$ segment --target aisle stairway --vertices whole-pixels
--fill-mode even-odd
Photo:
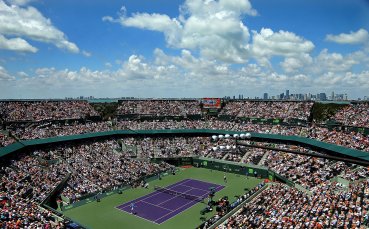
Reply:
[[[263,156],[259,162],[258,165],[263,165],[265,161],[269,155],[269,152],[265,152]]]

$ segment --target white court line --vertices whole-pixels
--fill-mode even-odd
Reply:
[[[210,184],[214,185],[214,184],[219,187],[219,186],[224,187],[226,186],[220,184],[214,183],[209,182],[198,179],[189,178],[194,181],[198,181],[204,183]]]
[[[181,184],[181,186],[189,187],[190,188],[200,190],[205,192],[209,192],[209,191],[204,189],[192,187],[192,186],[185,185]]]
[[[140,201],[145,200],[152,197],[162,193],[163,192],[159,192],[153,195],[150,195],[156,192],[154,192],[149,194],[148,193],[148,197],[135,202],[136,201],[128,201],[126,204],[123,204],[123,206],[124,206],[122,209],[119,208],[122,204],[115,207],[117,209],[120,211],[127,212],[125,213],[131,214],[127,211],[123,210],[125,208],[130,206],[128,205],[126,205],[127,203],[136,203]],[[157,223],[156,222],[157,219],[153,220],[150,220],[146,218],[140,216],[136,214],[133,215],[137,217],[138,217],[147,221],[153,223],[160,225],[161,224]],[[189,179],[186,179],[172,186],[169,186],[172,188],[188,182],[192,180]],[[137,199],[139,199],[138,197]]]
[[[145,200],[157,195],[162,193],[163,192],[155,191],[149,194],[148,195],[147,197],[142,199],[138,198],[134,199],[138,201],[128,201],[127,203],[123,204],[124,205],[128,204],[127,206],[129,206],[129,202],[130,203],[136,203],[140,201]],[[176,184],[175,185],[170,187],[171,188],[175,187],[182,184],[182,183],[186,183],[190,181],[191,180],[185,180],[184,182]],[[121,205],[117,206],[118,209],[119,209],[118,207],[121,206],[123,205]],[[155,194],[153,193],[158,192]]]
[[[156,221],[152,221],[148,219],[147,219],[136,214],[132,214],[128,212],[117,207],[114,207],[117,209],[124,212],[129,213],[127,214],[132,215],[140,218],[149,222],[154,223],[158,225],[159,225],[161,224],[154,222]]]
[[[172,211],[172,209],[170,209],[157,205],[153,204],[149,202],[144,201],[140,201],[138,202],[142,202],[150,205],[164,209],[170,211]]]
[[[159,205],[160,205],[169,201],[178,197],[182,197],[178,195],[179,196],[175,196],[165,201],[160,203]],[[185,193],[192,190],[193,189],[190,189],[184,192],[181,193]],[[174,191],[173,189],[172,191]],[[200,198],[200,197],[199,196],[199,198]],[[171,211],[172,211],[172,210],[171,209]]]
[[[155,222],[168,215],[179,210],[180,209],[185,207],[191,203],[195,201],[196,203],[196,200],[192,200],[194,201],[191,201],[186,204],[185,204],[180,207],[179,207],[171,212],[166,214],[155,220]],[[215,184],[216,185],[217,185],[216,189],[221,188],[221,189],[217,191],[223,190],[224,186]],[[199,181],[204,183],[213,184],[215,183],[212,183],[203,181],[195,179],[190,179],[192,180]],[[180,213],[178,213],[174,215],[168,219],[164,221],[164,222],[175,216],[179,214]],[[199,197],[200,198],[204,198],[202,199],[206,198],[206,195]],[[160,225],[162,223],[156,223]],[[185,211],[180,211],[183,212]],[[184,183],[186,183],[185,181]]]
[[[195,201],[195,200],[189,202],[188,203],[183,205],[180,207],[179,207],[171,212],[166,214],[159,218],[155,220],[155,222],[164,217],[182,208],[183,208],[191,203]],[[180,213],[175,214],[177,215]],[[173,217],[172,215],[171,219]],[[203,198],[205,198],[204,196]]]
[[[174,185],[169,187],[169,188],[173,188],[184,184],[190,181],[198,181],[200,182],[214,185],[214,184],[217,186],[216,189],[220,188],[222,189],[225,187],[222,185],[216,184],[216,183],[212,183],[204,181],[197,179],[188,178]],[[136,214],[135,216],[145,220],[149,222],[154,223],[158,225],[162,224],[161,223],[157,223],[156,221],[178,210],[185,207],[191,203],[195,201],[196,203],[196,200],[193,200],[185,204],[178,208],[164,215],[159,218],[155,219],[155,221],[150,220],[146,218],[140,216]],[[137,202],[133,201],[128,201],[125,205],[124,203],[123,206],[130,203],[135,203],[148,199],[161,193],[163,192],[159,192],[153,195],[150,195],[156,192],[154,192],[150,194],[146,198],[138,200]],[[130,213],[117,207],[122,206],[122,205],[118,205],[120,206],[116,206],[115,208],[121,211],[123,211],[129,214]],[[205,198],[206,196],[207,195],[203,196],[199,196],[199,198]],[[123,208],[130,206],[128,205]],[[194,187],[188,186],[192,188]],[[175,216],[175,215],[171,217],[171,218]],[[178,215],[179,213],[175,214]],[[166,221],[165,219],[164,223]],[[186,186],[188,185],[183,185]]]

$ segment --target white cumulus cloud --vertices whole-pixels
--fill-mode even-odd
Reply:
[[[133,27],[155,31],[162,32],[165,36],[167,43],[170,47],[195,50],[199,50],[202,56],[212,59],[216,59],[228,62],[240,63],[245,62],[248,58],[249,46],[248,44],[250,36],[248,29],[244,24],[242,20],[245,15],[255,16],[257,13],[248,0],[186,0],[184,4],[180,7],[180,13],[178,17],[172,18],[164,14],[160,14],[136,13],[130,16],[126,15],[124,6],[122,12],[119,18],[115,19],[109,16],[103,17],[103,21],[119,22],[122,26]]]
[[[253,39],[253,50],[255,54],[262,55],[268,55],[295,56],[296,54],[309,52],[313,50],[314,46],[312,42],[304,39],[298,36],[291,32],[285,31],[273,32],[273,30],[267,28],[263,28],[259,33],[254,30]]]
[[[347,55],[345,56],[339,53],[329,53],[327,49],[323,49],[319,54],[317,57],[315,57],[313,66],[311,66],[314,70],[312,71],[329,72],[344,72],[351,71],[353,66],[360,63],[359,62],[359,61],[355,59],[353,55]]]
[[[6,0],[9,4],[13,5],[17,5],[21,6],[26,5],[33,1],[36,1],[34,0]]]
[[[334,35],[330,34],[326,36],[326,40],[329,41],[335,42],[341,44],[361,44],[368,43],[369,41],[369,34],[367,30],[363,29],[359,29],[359,30],[355,32],[351,31],[349,34],[345,33],[342,33],[338,35]]]
[[[92,55],[92,53],[84,50],[83,49],[82,54],[86,57],[91,57]]]
[[[15,51],[24,52],[30,52],[34,53],[37,52],[37,48],[36,48],[31,45],[25,40],[21,38],[12,38],[8,39],[0,34],[0,49]]]
[[[351,54],[343,56],[323,50],[319,56],[313,59],[309,66],[319,70],[314,72],[308,68],[302,72],[297,71],[286,73],[281,73],[271,69],[266,69],[255,63],[236,67],[232,65],[201,57],[196,57],[188,50],[183,50],[179,56],[172,56],[159,49],[155,49],[153,61],[149,61],[139,55],[132,55],[128,58],[120,61],[119,69],[94,70],[84,67],[76,70],[49,68],[39,68],[32,72],[23,73],[18,71],[16,78],[10,75],[4,68],[0,66],[0,97],[25,98],[34,98],[57,97],[88,95],[117,97],[122,96],[159,97],[194,97],[231,95],[243,93],[247,90],[248,95],[259,95],[263,92],[278,93],[283,88],[288,88],[292,91],[304,93],[332,90],[339,91],[350,91],[354,93],[367,94],[369,72],[365,70],[355,72],[351,71],[349,66],[342,67],[340,71],[335,71],[336,67],[346,61],[354,60],[362,55]],[[297,65],[291,59],[287,58],[286,64]],[[325,66],[316,63],[326,61]]]
[[[286,31],[282,31],[275,32],[268,28],[262,28],[260,32],[254,31],[253,32],[252,52],[254,57],[262,64],[268,63],[269,58],[275,56],[280,56],[289,58],[285,60],[284,67],[290,71],[294,68],[301,67],[301,61],[310,59],[310,53],[315,47],[313,43],[291,32]]]
[[[55,27],[52,23],[50,19],[44,17],[35,7],[29,6],[24,7],[16,5],[10,5],[6,4],[3,0],[0,0],[0,34],[4,36],[13,36],[22,37],[42,42],[54,44],[58,48],[66,50],[73,53],[78,53],[79,49],[76,44],[69,41],[64,33]]]
[[[9,74],[4,67],[0,66],[0,81],[5,81],[14,80],[14,77]]]

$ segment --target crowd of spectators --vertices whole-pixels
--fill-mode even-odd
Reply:
[[[146,176],[156,174],[171,168],[168,164],[155,164],[142,160],[132,159],[129,150],[122,150],[122,144],[128,149],[135,148],[141,158],[166,157],[201,156],[245,163],[263,165],[310,191],[311,195],[283,185],[276,184],[260,194],[251,204],[246,204],[240,212],[230,218],[220,228],[232,227],[247,228],[358,228],[369,225],[369,189],[368,182],[369,170],[360,166],[314,157],[283,152],[277,149],[290,149],[305,152],[314,152],[309,149],[297,146],[253,142],[249,144],[276,148],[273,150],[254,147],[241,147],[233,148],[234,140],[228,139],[213,141],[211,137],[168,137],[146,138],[127,138],[62,145],[32,152],[28,154],[23,153],[1,161],[0,212],[0,228],[42,228],[52,224],[57,226],[51,212],[41,209],[38,205],[67,175],[71,176],[61,194],[73,202],[78,200],[91,193],[98,193],[127,184],[132,184]],[[115,129],[216,129],[301,136],[369,152],[369,137],[359,133],[340,130],[331,130],[315,126],[309,127],[255,124],[248,122],[229,122],[214,120],[152,121],[118,121],[112,125],[108,122],[89,122],[85,124],[77,123],[69,125],[50,123],[15,129],[12,133],[20,139],[34,139],[105,131]],[[0,117],[6,121],[37,121],[71,119],[78,119],[98,115],[86,101],[43,101],[41,102],[0,102]],[[222,111],[223,114],[246,117],[273,118],[295,118],[306,120],[310,115],[312,103],[292,102],[229,102]],[[117,110],[122,114],[179,115],[201,113],[198,101],[143,100],[141,101],[123,101]],[[358,104],[348,106],[336,114],[335,119],[347,125],[368,126],[368,104]],[[345,189],[331,180],[338,176],[350,181],[350,186]],[[0,133],[0,147],[14,143],[15,139]]]
[[[310,127],[296,126],[271,125],[263,124],[254,124],[250,122],[231,122],[216,120],[210,120],[206,121],[200,120],[188,120],[176,121],[170,120],[168,121],[118,121],[112,126],[110,122],[89,122],[85,124],[76,123],[71,125],[51,124],[35,125],[25,128],[18,128],[11,132],[21,140],[44,138],[59,136],[71,135],[95,132],[108,131],[113,129],[124,130],[124,129],[135,130],[146,129],[144,130],[157,129],[215,129],[235,131],[254,132],[261,133],[278,134],[292,136],[301,136],[310,138],[325,142],[359,150],[369,152],[369,136],[356,132],[348,132],[344,130],[330,130],[326,128],[315,126]],[[0,138],[3,145],[13,143],[14,139],[4,136]]]
[[[15,194],[12,198],[6,198],[6,200],[0,201],[0,228],[64,228],[63,222],[57,222],[53,216],[52,212],[45,210],[40,209],[37,203],[31,201],[25,200]]]
[[[155,138],[145,137],[147,138],[126,138],[122,139],[122,143],[127,150],[134,149],[141,158],[150,158],[157,157],[161,158],[170,157],[177,157],[200,156],[217,159],[221,159],[238,162],[257,164],[266,151],[261,149],[241,146],[235,147],[234,139],[224,139],[221,141],[214,142],[210,137],[177,137]],[[247,157],[243,158],[246,152]]]
[[[131,184],[144,177],[168,170],[171,166],[165,163],[159,164],[154,164],[149,162],[131,159],[130,156],[119,150],[118,143],[114,140],[106,140],[95,142],[85,142],[77,144],[68,144],[41,150],[37,150],[29,154],[23,153],[9,159],[5,159],[1,161],[0,174],[1,179],[0,194],[0,222],[1,228],[48,228],[50,225],[57,226],[58,222],[55,222],[51,212],[42,209],[38,206],[47,196],[67,175],[71,176],[61,194],[68,198],[73,202],[79,199],[84,195],[103,191]]]
[[[59,166],[42,163],[33,155],[20,154],[10,160],[6,160],[2,159],[0,171],[1,176],[0,197],[0,222],[1,228],[51,228],[52,225],[56,228],[62,226],[56,222],[51,212],[40,208],[38,204],[43,201],[49,192],[64,178],[68,171]]]
[[[125,100],[127,101],[122,101],[117,110],[118,115],[137,114],[143,115],[162,116],[183,116],[188,115],[201,114],[201,110],[199,101],[195,100],[136,100]]]
[[[142,177],[160,172],[169,168],[169,164],[164,164],[160,165],[151,163],[144,161],[135,160],[131,159],[129,154],[119,151],[119,144],[114,140],[108,140],[104,141],[84,143],[75,145],[71,145],[61,146],[56,149],[51,149],[41,154],[47,155],[53,159],[58,158],[63,162],[56,165],[62,168],[67,168],[71,172],[71,176],[67,183],[67,187],[63,190],[62,195],[68,198],[73,202],[87,194],[100,192],[132,183]]]
[[[245,154],[242,154],[241,150],[239,150],[235,152],[231,152],[227,154],[224,158],[224,160],[236,162],[241,162],[244,155]]]
[[[313,153],[318,155],[323,153],[314,151],[310,149],[299,146],[293,145],[277,144],[265,142],[261,142],[243,141],[243,143],[251,145],[249,146],[237,147],[237,152],[217,150],[208,154],[209,157],[244,163],[266,166],[283,176],[309,190],[317,187],[327,181],[337,176],[339,176],[350,181],[354,181],[366,177],[369,173],[368,169],[360,166],[354,165],[348,163],[332,161],[327,159],[303,155],[298,155],[281,151],[279,150],[285,150],[296,151],[302,153]],[[259,147],[268,147],[273,149],[268,149],[258,148]],[[221,140],[216,144],[222,144]],[[262,161],[260,160],[264,157],[266,158]]]
[[[27,101],[18,102],[13,101],[9,102],[0,102],[0,118],[7,122],[20,121],[31,121],[36,122],[48,120],[80,119],[85,118],[91,116],[98,116],[98,114],[93,108],[87,101],[32,101],[26,102]]]
[[[259,165],[263,165],[273,170],[279,174],[309,190],[315,189],[329,180],[340,175],[344,178],[352,181],[368,175],[368,171],[363,168],[355,167],[348,163],[332,161],[327,159],[303,155],[298,155],[280,151],[281,150],[289,150],[308,153],[323,154],[300,146],[280,144],[273,144],[262,142],[254,142],[246,141],[250,146],[234,147],[231,146],[233,140],[229,139],[223,139],[218,141],[214,141],[209,137],[190,137],[186,138],[182,137],[176,138],[154,138],[122,139],[124,144],[140,148],[140,157],[146,158],[159,157],[175,157],[198,156],[203,156],[216,159],[221,159],[238,162]],[[259,147],[269,147],[274,149],[264,149]],[[266,158],[261,162],[262,157]]]
[[[63,125],[59,124],[39,125],[34,124],[25,128],[19,127],[14,130],[13,134],[22,140],[52,137],[103,131],[115,129],[218,129],[280,134],[285,135],[298,135],[307,137],[334,144],[369,152],[369,137],[357,132],[349,132],[342,130],[335,130],[331,131],[327,129],[314,126],[310,127],[253,124],[249,122],[230,122],[213,119],[214,120],[198,120],[166,121],[162,122],[158,121],[119,121],[112,127],[110,123],[104,122],[81,124]],[[6,121],[23,121],[27,120],[34,121],[48,120],[71,119],[97,115],[97,113],[87,101],[47,101],[19,102],[10,101],[6,102],[0,102],[0,116]],[[310,111],[313,103],[309,102],[297,102],[287,101],[283,102],[269,101],[241,101],[239,102],[228,102],[221,113],[230,115],[267,118],[296,118],[303,119],[310,116]],[[139,114],[162,115],[178,115],[184,113],[190,114],[201,113],[198,101],[160,100],[128,100],[122,102],[118,109],[118,114],[130,114],[135,113]],[[336,114],[336,119],[341,120],[356,121],[355,125],[368,119],[368,104],[362,104],[355,104],[347,106]],[[14,142],[14,139],[2,136],[0,136],[0,144],[7,145]],[[358,119],[363,120],[358,123]]]
[[[309,131],[309,127],[293,126],[295,127],[279,125],[258,124],[254,124],[250,122],[242,122],[224,121],[213,119],[211,120],[187,120],[177,121],[173,120],[163,121],[121,121],[117,122],[117,129],[130,129],[135,130],[144,129],[148,130],[153,129],[210,129],[219,130],[242,131],[249,132],[268,133],[288,135],[296,135],[307,136]]]
[[[22,128],[18,128],[12,133],[17,137],[22,140],[37,139],[54,137],[61,136],[75,135],[94,132],[99,132],[108,131],[112,129],[111,123],[106,122],[89,122],[85,124],[76,123],[68,125],[56,124],[52,124],[50,123],[46,125],[44,124],[30,127]]]
[[[1,131],[0,133],[0,148],[3,147],[4,147],[11,144],[16,142],[16,140],[14,138],[10,137],[6,134],[3,134]]]
[[[308,137],[321,141],[351,148],[363,151],[369,152],[369,136],[365,136],[365,135],[358,132],[350,132],[339,130],[331,130],[331,131],[326,128],[315,127],[310,129],[310,133]]]
[[[334,119],[339,122],[345,125],[352,126],[364,127],[369,128],[369,103],[358,103],[356,104],[351,104],[346,106],[341,110],[337,112],[334,116]]]
[[[141,156],[145,158],[160,157],[177,157],[200,156],[204,156],[208,153],[210,149],[209,145],[210,145],[209,137],[170,137],[168,138],[147,138],[137,139],[136,142],[138,142],[140,148],[141,148],[142,152]]]
[[[258,165],[260,161],[264,155],[265,154],[270,152],[271,151],[259,148],[247,148],[247,154],[245,158],[241,159],[243,161],[238,161],[244,163]]]
[[[166,121],[162,122],[156,121],[151,122],[145,121],[142,122],[138,121],[121,121],[117,123],[117,129],[130,129],[134,130],[143,129],[214,129],[235,131],[254,132],[259,133],[278,134],[290,136],[299,136],[306,137],[333,144],[369,152],[369,136],[356,132],[349,132],[342,130],[330,130],[326,128],[315,126],[310,127],[296,126],[271,125],[265,124],[254,124],[250,122],[232,122],[216,120],[202,121],[191,121],[186,120],[182,121]]]
[[[216,201],[214,204],[216,207],[216,214],[212,217],[199,226],[198,229],[204,229],[208,228],[214,224],[224,216],[235,208],[237,207],[260,190],[266,185],[262,182],[252,189],[247,191],[242,195],[237,196],[237,198],[234,202],[230,203],[228,199],[228,197],[223,197]]]
[[[354,181],[366,177],[369,173],[367,169],[362,167],[343,162],[339,162],[321,158],[303,155],[294,154],[281,151],[282,150],[296,151],[302,153],[313,153],[318,155],[323,153],[310,150],[312,149],[301,147],[302,146],[269,143],[265,142],[258,142],[244,141],[242,142],[251,146],[237,147],[238,151],[223,151],[219,149],[208,154],[208,157],[238,162],[265,166],[273,170],[279,174],[309,190],[315,189],[329,180],[335,177],[339,176],[350,181]],[[222,144],[222,140],[216,143],[218,144]],[[257,148],[260,147],[269,147],[269,149],[263,148]],[[263,161],[260,160],[264,157]]]
[[[235,148],[228,146],[220,146],[216,147],[219,149],[215,150],[211,150],[215,147],[210,148],[209,153],[205,156],[207,157],[217,159],[221,159],[231,161],[235,161],[239,162],[237,159],[241,157],[242,158],[244,154],[242,152],[240,149],[242,147],[233,147]]]
[[[132,150],[136,151],[139,157],[144,158],[149,158],[160,157],[158,158],[177,157],[202,156],[217,159],[222,159],[240,162],[244,154],[244,146],[235,147],[234,140],[231,139],[215,142],[209,137],[158,137],[154,138],[146,137],[144,138],[127,138],[121,139],[124,147],[127,151]],[[235,159],[239,157],[239,161]]]
[[[85,124],[77,123],[65,125],[48,123],[39,125],[34,125],[26,127],[17,127],[12,133],[20,139],[33,139],[53,137],[96,132],[106,131],[114,129],[119,130],[136,130],[167,129],[217,129],[243,131],[265,133],[273,133],[287,135],[302,135],[307,136],[308,128],[304,127],[287,127],[279,125],[261,125],[244,122],[230,122],[215,120],[208,121],[194,120],[187,120],[177,121],[170,120],[166,121],[118,121],[112,126],[110,122],[88,122]]]
[[[266,118],[272,118],[293,119],[306,120],[310,117],[311,109],[314,103],[310,102],[280,102],[272,101],[274,102],[256,101],[238,101],[234,102],[228,102],[222,110],[220,114],[241,117]]]
[[[338,176],[342,172],[348,169],[347,165],[343,162],[336,162],[330,161],[326,159],[301,155],[298,155],[290,153],[277,152],[273,151],[267,158],[264,162],[266,166],[270,168],[279,174],[296,183],[302,186],[307,189],[313,189],[336,176]]]
[[[338,183],[331,182],[327,182],[322,186],[310,195],[296,189],[280,184],[274,184],[260,194],[249,203],[245,204],[243,208],[235,214],[226,220],[223,224],[218,227],[219,229],[232,228],[326,228],[337,228],[341,229],[348,228],[365,228],[369,226],[369,191],[368,180],[352,185],[346,190],[340,188]]]
[[[146,130],[157,129],[157,130],[162,129],[200,129],[204,127],[206,122],[198,120],[199,121],[187,120],[177,121],[173,120],[163,121],[135,121],[132,120],[128,121],[118,121],[116,124],[116,128],[119,129],[129,129],[138,130],[142,129]]]
[[[358,167],[356,168],[351,168],[343,173],[341,176],[343,178],[352,182],[355,181],[369,177],[369,170],[368,168]],[[356,167],[355,165],[354,167]]]

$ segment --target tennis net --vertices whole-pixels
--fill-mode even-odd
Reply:
[[[157,191],[169,194],[174,196],[178,196],[183,198],[195,201],[202,202],[205,197],[206,196],[200,196],[192,195],[185,193],[178,192],[170,189],[165,188],[158,186],[156,186],[153,188]]]

